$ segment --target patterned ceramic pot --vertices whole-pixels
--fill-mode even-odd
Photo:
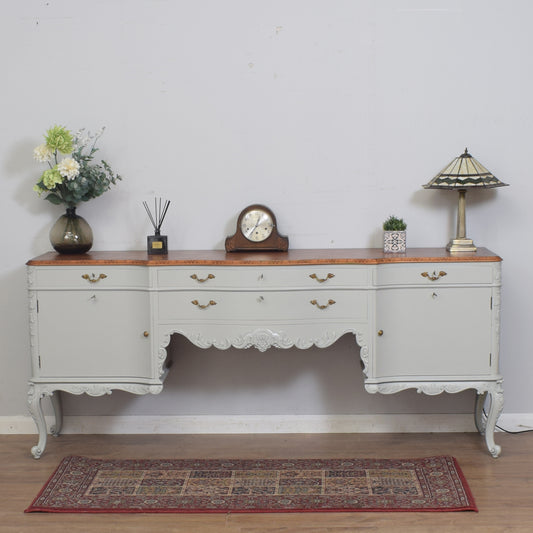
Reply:
[[[406,231],[384,231],[383,236],[383,240],[384,252],[389,253],[404,253],[406,250]]]

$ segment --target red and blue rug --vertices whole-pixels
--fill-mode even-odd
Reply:
[[[348,511],[477,511],[473,497],[459,466],[454,457],[442,456],[413,459],[344,459],[178,460],[119,460],[95,459],[73,456],[63,460],[26,512],[115,513],[298,512]]]

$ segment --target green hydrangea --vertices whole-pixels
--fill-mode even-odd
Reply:
[[[60,173],[57,167],[44,171],[41,179],[44,186],[49,190],[54,189],[57,184],[61,184],[63,182],[63,178]]]
[[[38,193],[39,197],[45,191],[39,184],[35,184],[33,187],[33,191],[37,193]]]
[[[52,127],[46,132],[45,137],[46,145],[54,151],[56,150],[64,154],[72,153],[73,147],[73,138],[71,132],[64,127],[56,125]]]

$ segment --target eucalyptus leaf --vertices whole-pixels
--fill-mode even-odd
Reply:
[[[63,203],[63,202],[62,198],[57,195],[58,194],[51,193],[46,196],[46,200],[50,201],[51,203],[55,205],[59,205]]]

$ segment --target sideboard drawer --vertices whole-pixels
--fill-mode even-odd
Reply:
[[[159,268],[157,272],[157,285],[161,288],[190,289],[201,288],[209,289],[218,288],[247,288],[251,289],[294,288],[358,287],[368,286],[371,278],[371,270],[368,266],[354,265],[329,266],[313,265],[303,265],[301,266],[284,267],[270,266],[260,267],[252,266],[238,267],[226,266],[222,267],[216,266],[209,267],[201,266],[196,268],[186,267],[167,267]]]
[[[486,285],[495,283],[495,270],[492,263],[420,263],[416,264],[409,264],[379,265],[376,271],[376,286],[407,285],[432,286],[439,285],[459,285],[464,284],[475,285],[479,284]]]
[[[230,291],[191,291],[165,292],[158,295],[158,312],[160,321],[227,321],[298,320],[326,320],[333,319],[366,320],[368,316],[368,296],[366,291],[332,290],[325,291]]]
[[[106,265],[98,266],[73,266],[35,267],[33,284],[30,288],[42,290],[51,289],[90,290],[130,288],[148,288],[148,270],[142,267],[118,267]]]

